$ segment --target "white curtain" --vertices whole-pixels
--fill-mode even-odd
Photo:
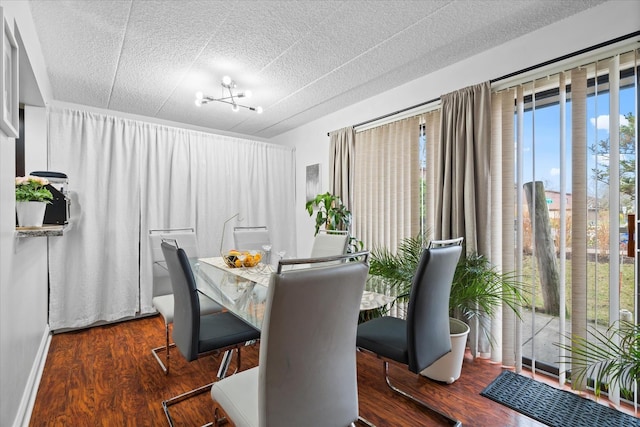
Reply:
[[[50,170],[68,173],[72,201],[71,227],[62,237],[50,239],[50,325],[52,330],[87,326],[99,321],[111,321],[154,311],[151,304],[152,292],[151,256],[148,236],[151,229],[192,227],[196,229],[200,256],[215,256],[219,254],[224,221],[236,213],[240,215],[228,224],[229,229],[241,219],[241,225],[268,225],[275,249],[282,249],[295,255],[295,152],[290,148],[237,138],[191,131],[80,111],[52,108],[49,113]],[[225,246],[232,244],[226,237]]]
[[[242,226],[264,225],[268,227],[272,244],[272,252],[283,250],[292,257],[296,254],[295,212],[305,207],[295,205],[295,153],[291,148],[224,136],[196,133],[192,135],[192,167],[196,182],[196,226],[201,254],[219,254],[224,222],[238,212],[238,216],[229,222],[225,230],[223,250],[230,249],[233,245],[232,228],[237,225]]]
[[[140,146],[140,223],[140,310],[142,314],[156,311],[152,305],[153,285],[152,257],[149,230],[166,229],[193,228],[197,232],[195,225],[195,207],[193,201],[195,197],[195,181],[192,176],[190,164],[191,160],[191,151],[189,141],[189,132],[184,130],[141,123],[135,125],[142,134]]]
[[[52,110],[49,117],[50,170],[67,173],[70,182],[69,189],[73,191],[71,228],[63,236],[49,239],[50,302],[49,321],[51,329],[82,327],[98,321],[111,321],[136,314],[138,310],[139,292],[138,284],[139,266],[138,236],[140,229],[139,158],[140,132],[126,121],[85,112]]]

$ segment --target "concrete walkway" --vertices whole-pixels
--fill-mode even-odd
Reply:
[[[560,332],[560,321],[559,317],[552,316],[545,314],[536,312],[534,317],[530,310],[523,310],[522,342],[523,346],[522,353],[524,357],[533,358],[534,355],[536,362],[546,363],[557,368],[560,366],[560,348],[553,343],[559,343],[563,335],[566,336],[570,334],[571,328],[571,322],[568,318],[565,323],[566,327],[562,334]],[[597,328],[604,332],[607,328],[606,324]]]

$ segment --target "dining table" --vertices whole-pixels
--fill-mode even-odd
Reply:
[[[231,267],[227,265],[222,257],[210,257],[206,258],[190,258],[190,262],[198,292],[213,300],[257,329],[261,329],[266,307],[269,282],[272,274],[276,274],[276,268],[272,265],[261,263],[253,267]],[[364,311],[383,307],[394,301],[394,297],[377,292],[364,290],[359,310]],[[218,372],[218,378],[224,378],[230,365],[233,352],[225,350]],[[300,268],[305,266],[295,266]]]
[[[274,266],[261,263],[253,267],[229,267],[222,257],[210,257],[206,258],[194,258],[190,259],[198,291],[207,297],[215,301],[234,314],[258,329],[261,329],[266,306],[267,292],[271,276],[277,270]],[[386,306],[393,301],[394,297],[377,292],[364,290],[360,307],[361,312]]]

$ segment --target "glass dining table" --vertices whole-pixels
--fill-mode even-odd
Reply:
[[[213,257],[205,258],[190,259],[198,291],[207,297],[215,301],[234,314],[255,327],[261,329],[266,306],[267,292],[270,278],[273,273],[273,267],[262,264],[255,267],[247,268],[231,268],[226,265],[221,257]],[[395,298],[376,292],[365,290],[361,302],[361,311],[379,308],[391,303]]]
[[[198,292],[218,303],[237,316],[255,327],[261,329],[266,306],[268,285],[274,270],[272,266],[261,264],[255,267],[247,268],[231,268],[226,265],[221,257],[212,257],[210,258],[190,258],[189,262],[195,279]],[[381,293],[365,290],[361,302],[361,311],[376,309],[391,303],[395,298]],[[233,352],[226,350],[218,370],[218,378],[225,378],[231,362]],[[167,270],[166,261],[155,262],[163,268]]]

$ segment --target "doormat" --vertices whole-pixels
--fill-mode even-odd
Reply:
[[[551,427],[585,427],[589,426],[608,427],[635,427],[640,426],[640,419],[564,390],[560,390],[548,385],[509,371],[503,371],[495,380],[479,394]]]

